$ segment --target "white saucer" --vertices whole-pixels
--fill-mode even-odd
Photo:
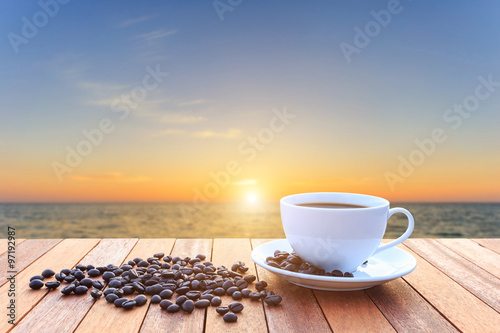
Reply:
[[[413,271],[417,264],[416,259],[409,253],[397,247],[390,248],[375,255],[368,259],[368,263],[359,267],[357,271],[353,273],[354,278],[342,277],[320,276],[287,271],[269,266],[265,262],[266,258],[273,255],[275,250],[281,250],[289,252],[293,251],[289,243],[286,239],[281,239],[268,242],[260,245],[252,251],[251,256],[255,263],[282,278],[294,284],[304,287],[314,289],[332,291],[345,291],[366,289],[392,280],[405,275]]]

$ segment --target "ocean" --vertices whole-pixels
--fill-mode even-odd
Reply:
[[[279,203],[275,203],[212,203],[195,205],[187,203],[11,203],[0,204],[0,224],[2,231],[2,238],[6,238],[7,225],[16,228],[16,238],[79,238],[83,237],[106,238],[212,238],[222,237],[265,238],[285,238],[280,219]],[[500,238],[500,203],[393,203],[390,207],[402,207],[411,211],[415,219],[415,227],[412,237],[433,237]],[[384,238],[395,238],[402,234],[406,228],[406,217],[399,213],[390,219]]]

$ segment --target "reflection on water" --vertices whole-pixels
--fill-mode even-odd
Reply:
[[[0,204],[0,224],[5,231],[7,225],[14,226],[17,230],[17,238],[133,237],[144,238],[205,238],[228,237],[267,238],[284,238],[284,233],[280,221],[279,203],[240,204],[236,203],[213,203],[196,205],[177,203],[136,203],[92,204],[83,203],[79,204]],[[415,228],[412,237],[500,237],[500,203],[394,203],[392,207],[404,207],[414,214]],[[406,228],[406,219],[404,215],[398,214],[391,217],[385,237],[394,238],[402,234]]]

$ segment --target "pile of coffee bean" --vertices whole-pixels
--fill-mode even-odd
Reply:
[[[253,301],[263,301],[269,306],[278,306],[283,299],[271,291],[266,290],[268,284],[264,281],[255,282],[255,292],[248,287],[257,279],[254,275],[245,275],[249,268],[241,261],[235,262],[229,270],[226,266],[214,266],[212,262],[206,260],[206,255],[200,254],[193,258],[189,257],[184,258],[157,253],[145,260],[138,257],[119,267],[111,264],[106,266],[96,267],[92,265],[76,265],[74,269],[64,269],[57,273],[50,269],[44,270],[41,275],[33,276],[30,280],[29,287],[33,289],[40,289],[44,286],[50,290],[56,289],[63,283],[68,284],[60,291],[65,295],[84,295],[90,290],[90,294],[96,301],[104,296],[107,302],[113,303],[115,307],[131,310],[136,307],[145,305],[149,299],[144,295],[151,295],[151,304],[159,304],[160,308],[171,314],[181,310],[187,313],[191,313],[197,308],[201,309],[214,306],[225,322],[237,322],[237,314],[245,308],[239,301],[244,298],[248,298]],[[231,297],[235,301],[226,306],[222,306],[222,296],[226,295]],[[133,299],[124,296],[139,294]],[[42,281],[54,277],[56,281]],[[176,294],[175,302],[170,299]],[[92,278],[98,278],[102,276],[102,280]]]
[[[339,270],[333,270],[330,272],[326,272],[326,271],[306,262],[301,258],[295,252],[289,253],[285,251],[276,250],[273,255],[266,258],[266,264],[272,267],[289,271],[307,274],[324,276],[343,277],[353,277],[353,274],[349,272],[343,272]],[[367,264],[368,261],[365,261],[362,265]]]

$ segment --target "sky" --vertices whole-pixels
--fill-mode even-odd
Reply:
[[[354,192],[381,196],[394,201],[500,201],[500,43],[500,3],[493,1],[472,2],[394,1],[181,1],[7,1],[0,13],[0,202],[160,202],[277,201],[282,196],[304,192]]]

